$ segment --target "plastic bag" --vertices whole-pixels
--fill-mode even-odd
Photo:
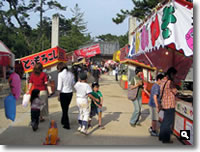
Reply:
[[[31,97],[30,94],[24,94],[22,104],[23,107],[27,107]]]
[[[16,100],[14,96],[12,95],[10,95],[6,97],[4,101],[5,113],[6,118],[11,120],[14,121],[16,116]]]

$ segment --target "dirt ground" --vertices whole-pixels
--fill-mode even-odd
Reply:
[[[149,113],[149,109],[148,105],[142,105],[142,113],[140,121],[141,126],[131,127],[129,121],[134,109],[133,104],[127,98],[127,91],[122,89],[119,85],[119,80],[117,83],[114,79],[114,76],[102,75],[100,82],[100,91],[102,92],[104,99],[102,124],[104,125],[105,129],[102,130],[97,127],[98,123],[97,117],[92,120],[92,125],[93,127],[88,130],[88,136],[81,134],[77,131],[78,125],[78,109],[76,105],[76,100],[75,93],[73,94],[73,98],[70,105],[69,113],[71,128],[70,130],[63,129],[60,122],[61,118],[61,108],[60,104],[57,100],[56,96],[49,98],[49,119],[57,121],[59,135],[60,139],[59,146],[78,145],[136,145],[140,146],[144,145],[159,146],[165,146],[167,145],[160,142],[157,137],[153,137],[149,135],[148,129],[150,125]],[[13,123],[5,118],[3,103],[3,97],[0,101],[0,145],[32,145],[37,146],[42,145],[45,140],[49,125],[49,121],[47,120],[44,122],[39,124],[39,129],[35,132],[33,132],[29,124],[30,122],[30,107],[25,108],[21,106],[21,101],[18,101],[17,106],[16,120]],[[184,146],[176,137],[172,135],[172,139],[174,143],[168,146]]]

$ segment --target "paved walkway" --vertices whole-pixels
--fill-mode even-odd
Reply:
[[[148,128],[150,125],[149,112],[148,105],[143,105],[142,109],[141,126],[134,127],[134,128],[129,125],[129,120],[132,114],[133,110],[133,105],[127,98],[127,91],[123,90],[115,80],[113,76],[103,75],[100,84],[100,89],[104,97],[103,118],[102,122],[106,129],[102,130],[97,128],[97,118],[93,119],[92,126],[94,127],[88,130],[89,134],[88,136],[83,135],[77,132],[78,125],[77,121],[78,113],[78,109],[76,105],[76,99],[74,94],[72,101],[70,105],[69,115],[71,124],[71,130],[67,130],[63,129],[60,123],[61,113],[61,109],[60,104],[57,100],[57,97],[49,98],[49,103],[50,119],[53,119],[57,121],[58,125],[59,136],[61,140],[58,145],[156,145],[164,145],[155,137],[150,136],[148,132]],[[30,108],[23,108],[19,102],[17,108],[17,114],[16,121],[12,122],[6,119],[4,113],[4,109],[2,103],[3,102],[1,99],[0,108],[0,144],[7,145],[41,145],[45,141],[45,137],[48,130],[49,122],[47,121],[39,124],[39,129],[34,133],[29,125],[30,119]],[[175,136],[171,136],[174,143],[169,146],[173,146],[182,145]]]

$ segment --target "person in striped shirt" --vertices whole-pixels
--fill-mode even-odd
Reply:
[[[164,117],[162,122],[160,128],[159,140],[163,142],[164,143],[172,143],[174,142],[170,140],[170,136],[172,131],[172,126],[174,121],[175,113],[175,96],[177,92],[177,89],[175,88],[174,81],[175,76],[177,72],[177,71],[174,67],[170,67],[167,72],[165,77],[161,83],[160,92],[161,96],[162,94],[161,101],[162,108],[164,111]]]

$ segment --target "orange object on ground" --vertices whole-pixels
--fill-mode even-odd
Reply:
[[[128,89],[128,81],[126,80],[120,80],[120,86],[124,89]]]
[[[59,140],[58,134],[58,130],[56,122],[53,120],[51,120],[50,125],[48,131],[47,137],[46,138],[46,142],[42,144],[47,145],[57,145]]]

